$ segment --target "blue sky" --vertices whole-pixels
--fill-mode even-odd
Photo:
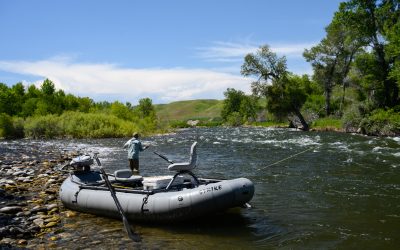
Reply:
[[[325,35],[324,29],[330,22],[340,2],[336,0],[245,0],[151,0],[143,1],[61,0],[57,1],[51,0],[0,0],[0,81],[10,86],[20,81],[27,85],[31,84],[40,85],[46,77],[51,79],[57,87],[69,93],[81,96],[88,96],[97,101],[127,101],[136,104],[140,98],[149,97],[153,99],[153,103],[166,103],[179,100],[200,99],[223,99],[223,93],[228,87],[242,90],[249,93],[251,79],[240,76],[240,67],[246,54],[253,52],[261,45],[268,44],[278,55],[287,57],[289,70],[298,74],[311,73],[311,67],[302,57],[303,50],[317,44]]]

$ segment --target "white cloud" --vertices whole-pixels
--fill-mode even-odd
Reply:
[[[204,47],[198,48],[198,56],[203,59],[210,61],[221,62],[242,62],[245,55],[249,53],[254,53],[262,44],[257,45],[257,44],[248,42],[244,43],[220,42],[214,42],[214,46]],[[305,48],[310,48],[317,43],[309,43],[287,44],[281,43],[279,44],[270,44],[271,50],[281,56],[285,56],[289,58],[296,57],[300,59]]]
[[[242,61],[244,56],[249,53],[255,52],[257,50],[258,46],[253,45],[249,44],[234,43],[228,42],[215,42],[214,46],[198,48],[198,56],[206,60],[224,62],[233,62]]]
[[[100,96],[118,99],[122,101],[130,101],[134,103],[140,98],[152,96],[155,103],[167,102],[171,101],[204,98],[223,98],[223,93],[228,87],[238,89],[249,92],[251,79],[241,77],[241,76],[215,70],[201,69],[170,68],[166,69],[156,68],[145,69],[129,68],[124,68],[114,64],[101,64],[79,63],[65,57],[58,57],[46,60],[34,61],[0,61],[0,70],[14,73],[51,79],[57,87],[71,93],[83,96],[96,97]]]

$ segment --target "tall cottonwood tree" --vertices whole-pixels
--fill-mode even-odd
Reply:
[[[277,116],[282,116],[292,114],[296,115],[301,122],[303,130],[309,130],[309,126],[301,113],[301,108],[306,100],[306,95],[301,81],[299,81],[300,77],[297,77],[288,72],[285,57],[279,57],[273,52],[271,50],[268,45],[261,46],[255,53],[247,54],[244,59],[244,62],[241,68],[241,74],[245,76],[254,76],[258,79],[251,84],[253,92],[255,95],[267,97],[267,110]]]
[[[331,23],[326,29],[327,35],[318,45],[304,51],[303,55],[308,62],[311,62],[314,72],[314,80],[323,86],[325,98],[325,109],[326,115],[330,115],[332,111],[331,108],[331,96],[334,85],[341,85],[343,89],[342,106],[345,98],[346,84],[345,79],[349,73],[351,64],[356,54],[362,45],[358,40],[353,39],[351,32],[345,27],[347,26],[338,21],[337,14]]]
[[[341,3],[337,16],[337,21],[345,25],[354,38],[362,44],[365,50],[365,54],[370,54],[370,56],[364,56],[364,61],[361,66],[360,72],[360,76],[364,82],[370,82],[368,88],[375,105],[377,108],[392,107],[400,103],[399,94],[399,84],[395,77],[390,77],[396,73],[396,60],[398,63],[398,53],[393,53],[392,47],[400,34],[397,32],[400,18],[400,2],[397,0],[352,0]],[[365,67],[366,64],[373,65],[373,69]]]

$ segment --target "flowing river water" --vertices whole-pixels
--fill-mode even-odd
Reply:
[[[140,174],[144,176],[155,175],[170,175],[167,162],[152,152],[156,150],[175,162],[188,160],[190,146],[194,141],[198,140],[198,166],[194,172],[200,177],[227,178],[247,177],[255,183],[255,194],[251,203],[252,209],[233,209],[221,214],[179,224],[159,224],[133,223],[135,231],[142,235],[142,243],[132,243],[126,236],[121,221],[81,213],[71,218],[63,218],[63,233],[56,243],[59,248],[97,248],[192,249],[294,249],[304,248],[309,249],[355,248],[360,249],[396,249],[400,244],[400,138],[383,138],[328,132],[306,132],[284,129],[252,128],[195,128],[180,131],[174,134],[142,138],[143,144],[151,144],[150,148],[141,154]],[[122,146],[128,138],[121,139],[69,140],[45,141],[58,146],[81,151],[83,153],[98,151],[101,161],[107,172],[127,167],[126,152]]]

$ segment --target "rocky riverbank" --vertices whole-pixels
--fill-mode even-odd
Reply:
[[[15,248],[21,248],[25,247],[34,248],[38,247],[37,242],[42,246],[47,247],[54,245],[56,240],[62,236],[61,217],[65,217],[74,216],[74,212],[68,210],[64,211],[58,197],[59,188],[67,173],[60,171],[60,167],[65,164],[78,154],[77,152],[70,152],[49,146],[27,142],[24,146],[17,147],[11,142],[3,142],[0,146],[0,249]],[[30,244],[32,239],[35,239],[35,244]]]

